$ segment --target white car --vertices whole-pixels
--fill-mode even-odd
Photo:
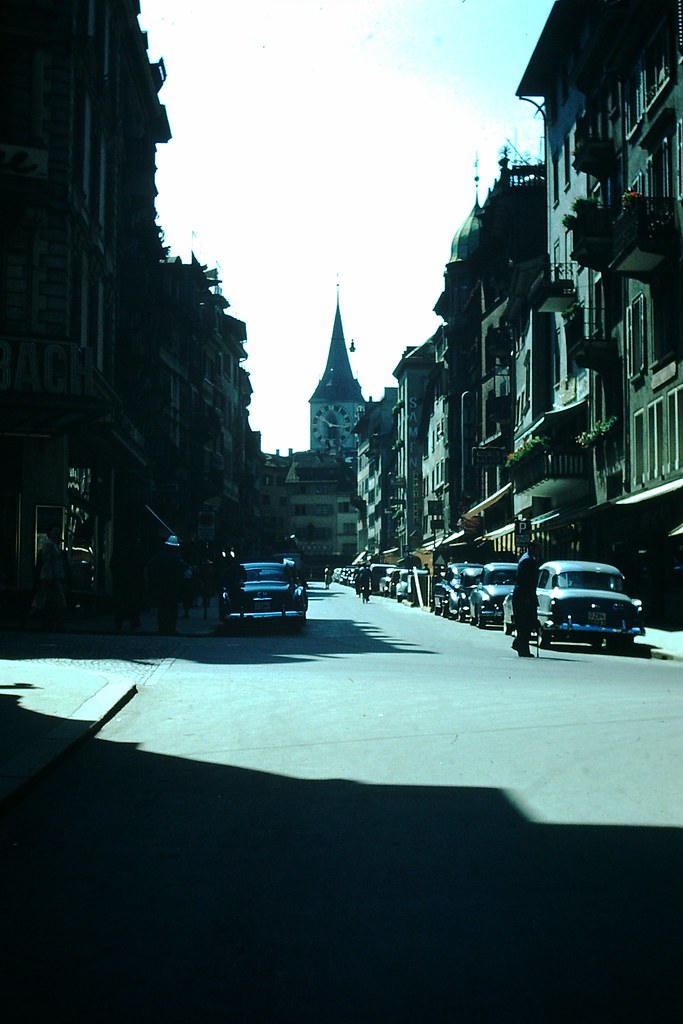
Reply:
[[[606,563],[571,560],[556,560],[544,563],[539,570],[537,589],[540,646],[549,647],[552,641],[569,641],[589,643],[594,649],[599,649],[606,639],[609,648],[630,648],[635,637],[644,635],[645,631],[641,623],[641,600],[630,598],[624,591],[624,579],[618,568]]]

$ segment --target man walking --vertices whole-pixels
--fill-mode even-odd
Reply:
[[[536,591],[538,572],[538,564],[535,557],[535,544],[532,540],[518,562],[518,567],[516,583],[512,596],[512,601],[516,631],[516,637],[512,644],[513,649],[517,651],[519,657],[533,657],[529,647],[531,634],[537,627],[537,600]]]

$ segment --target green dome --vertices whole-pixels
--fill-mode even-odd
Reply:
[[[472,258],[479,245],[481,233],[480,208],[477,202],[468,216],[461,226],[456,232],[452,241],[450,263],[467,261]]]

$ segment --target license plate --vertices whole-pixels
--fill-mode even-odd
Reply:
[[[271,599],[256,598],[254,601],[255,608],[261,611],[269,610],[271,605]]]
[[[588,612],[588,621],[590,624],[604,626],[606,622],[607,617],[605,612],[592,610]]]

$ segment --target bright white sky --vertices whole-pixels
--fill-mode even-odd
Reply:
[[[534,107],[514,95],[552,6],[550,0],[141,0],[140,25],[148,34],[150,60],[164,59],[168,77],[159,97],[167,108],[173,139],[158,148],[157,213],[172,254],[220,266],[231,313],[247,322],[247,368],[254,391],[250,412],[251,427],[262,432],[263,451],[309,448],[309,400],[324,369],[334,321],[337,281],[346,343],[356,342],[351,364],[366,398],[380,399],[406,346],[423,343],[441,323],[432,310],[440,294],[452,236],[474,205],[477,157],[481,201],[498,176],[498,160],[507,141],[526,159],[538,160],[542,152],[542,122]]]

